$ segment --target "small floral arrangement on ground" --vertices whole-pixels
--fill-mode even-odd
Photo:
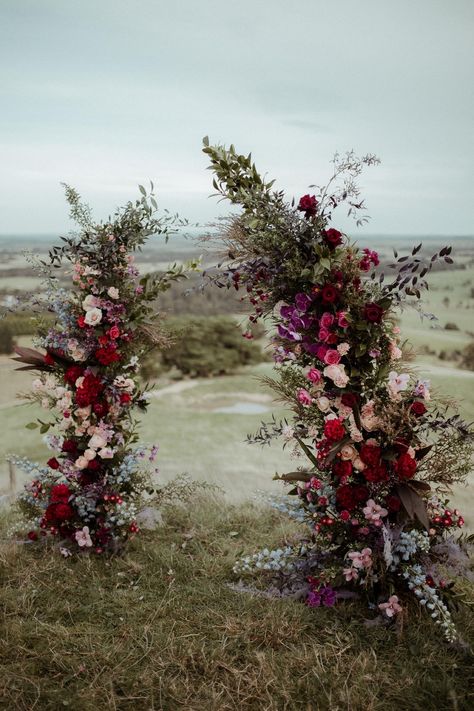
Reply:
[[[138,446],[137,422],[133,415],[134,409],[146,411],[148,393],[140,385],[137,373],[141,358],[150,348],[166,345],[166,338],[157,326],[153,302],[173,281],[185,277],[186,267],[175,265],[167,272],[140,277],[133,254],[152,235],[159,234],[167,241],[179,219],[170,215],[158,216],[152,185],[150,194],[140,185],[141,197],[116,212],[112,220],[96,224],[75,190],[65,186],[72,217],[80,227],[79,234],[61,238],[64,244],[49,251],[49,262],[37,261],[35,265],[45,279],[45,299],[39,300],[40,311],[46,309],[55,315],[54,327],[42,327],[40,317],[35,345],[44,349],[45,353],[29,348],[16,348],[17,358],[23,369],[40,371],[27,398],[53,415],[28,424],[29,429],[39,429],[53,453],[44,466],[12,456],[11,460],[32,476],[18,500],[24,523],[21,527],[32,541],[49,537],[58,538],[64,557],[78,551],[92,550],[98,553],[117,549],[139,530],[136,518],[142,504],[142,496],[150,486],[150,463],[155,459],[157,448]],[[70,291],[61,287],[53,271],[65,267],[74,284]]]
[[[338,599],[363,595],[385,621],[400,617],[407,594],[411,592],[452,641],[457,637],[448,607],[457,595],[448,570],[459,572],[459,562],[467,560],[460,543],[452,541],[454,532],[464,524],[461,513],[449,505],[447,495],[453,483],[463,481],[470,469],[472,434],[458,415],[448,413],[447,406],[431,396],[429,382],[416,376],[404,360],[396,316],[397,307],[412,305],[421,310],[419,300],[429,271],[437,260],[451,262],[449,246],[425,260],[419,244],[409,256],[395,257],[390,279],[379,271],[379,255],[370,249],[361,250],[331,223],[334,210],[344,202],[359,225],[366,221],[356,179],[364,167],[378,163],[375,156],[335,155],[333,176],[327,186],[290,203],[259,174],[250,157],[239,155],[233,147],[210,146],[205,138],[204,152],[209,156],[217,193],[243,209],[225,221],[222,237],[228,249],[227,262],[215,278],[219,285],[242,290],[252,309],[250,324],[270,315],[274,325],[273,348],[278,377],[265,380],[294,412],[293,422],[266,423],[251,441],[265,443],[281,435],[298,460],[305,459],[293,472],[277,477],[292,484],[297,505],[278,506],[311,530],[301,542],[275,551],[265,550],[241,560],[234,569],[240,575],[266,570],[271,576],[280,575],[285,592],[304,596],[309,606],[332,606]],[[243,336],[251,337],[250,327]]]

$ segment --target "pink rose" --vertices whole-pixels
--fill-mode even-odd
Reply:
[[[337,316],[338,320],[338,326],[344,329],[348,327],[349,323],[346,317],[346,312],[342,311],[338,312]]]
[[[318,339],[324,342],[328,339],[330,335],[330,331],[326,328],[319,328]]]
[[[334,315],[328,312],[324,312],[326,313],[323,313],[320,319],[320,326],[323,328],[329,329],[332,325],[333,324],[335,319]]]
[[[308,391],[303,388],[300,388],[297,392],[297,397],[300,403],[304,406],[309,406],[313,403],[313,399]]]
[[[328,365],[336,365],[340,362],[341,358],[340,354],[337,350],[333,349],[329,349],[326,353],[324,357],[324,362]]]
[[[318,369],[314,368],[310,368],[310,369],[307,374],[307,377],[312,383],[317,384],[321,381],[322,375],[320,371]]]

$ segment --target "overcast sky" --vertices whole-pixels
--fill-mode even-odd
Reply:
[[[158,188],[160,204],[195,220],[209,220],[225,209],[207,196],[213,191],[200,143],[206,133],[214,141],[234,144],[244,152],[252,151],[259,168],[277,179],[278,185],[297,197],[308,191],[307,185],[326,179],[332,153],[348,149],[379,154],[383,165],[371,169],[362,182],[372,220],[367,233],[473,234],[474,85],[473,78],[474,1],[465,0],[235,0],[0,0],[0,233],[61,232],[69,226],[60,181],[72,183],[92,205],[98,217],[106,216],[115,206],[135,196],[135,185],[153,178]]]

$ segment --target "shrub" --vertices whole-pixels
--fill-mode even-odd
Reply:
[[[145,380],[154,379],[161,371],[176,368],[184,375],[195,377],[205,377],[232,373],[242,366],[261,362],[264,358],[261,346],[257,341],[243,338],[237,323],[230,317],[178,317],[168,320],[176,339],[169,348],[162,352],[152,351],[146,359],[140,373]],[[257,337],[262,335],[262,329],[254,331]]]
[[[462,353],[461,364],[462,367],[470,370],[474,370],[474,341],[465,347]]]
[[[447,322],[445,326],[445,330],[459,331],[460,330],[457,324],[453,322]]]

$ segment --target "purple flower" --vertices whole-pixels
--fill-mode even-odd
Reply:
[[[303,313],[307,311],[312,302],[311,297],[306,294],[302,293],[298,293],[295,297],[295,304],[299,311]]]
[[[317,607],[321,606],[330,607],[334,606],[336,602],[336,592],[331,586],[324,586],[323,587],[311,589],[306,599],[306,604],[310,607]]]

